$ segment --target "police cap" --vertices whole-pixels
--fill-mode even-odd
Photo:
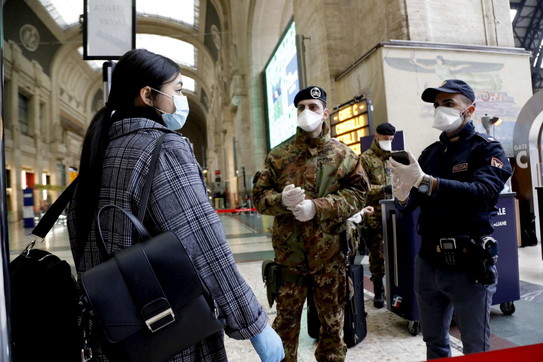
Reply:
[[[296,108],[298,104],[298,103],[303,100],[310,99],[317,99],[324,103],[322,104],[326,107],[326,92],[321,88],[317,86],[310,86],[298,92],[294,99],[293,103]]]
[[[421,97],[424,102],[434,103],[436,95],[440,92],[449,93],[455,93],[462,94],[473,102],[475,101],[475,95],[473,90],[468,84],[461,80],[454,79],[450,79],[443,82],[439,87],[435,88],[428,88],[422,93]]]

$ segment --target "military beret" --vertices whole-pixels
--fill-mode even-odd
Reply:
[[[395,135],[395,131],[396,132],[395,128],[392,124],[388,123],[380,123],[376,128],[376,132],[382,135]]]
[[[303,100],[310,99],[317,99],[323,102],[324,105],[326,105],[326,92],[322,88],[315,86],[310,86],[298,92],[295,97],[293,103],[296,108],[298,104],[298,103]]]
[[[420,98],[425,102],[434,103],[436,95],[441,92],[448,93],[455,93],[462,94],[473,102],[475,101],[475,95],[473,90],[468,84],[461,80],[454,79],[450,79],[443,82],[439,87],[433,88],[429,88],[425,89]]]

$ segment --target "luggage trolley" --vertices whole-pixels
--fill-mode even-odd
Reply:
[[[420,248],[420,236],[417,231],[417,223],[419,212],[418,208],[412,212],[401,212],[395,208],[393,200],[381,200],[382,212],[382,218],[385,258],[386,282],[386,299],[387,309],[406,319],[408,332],[416,337],[421,329],[414,289],[414,260]],[[497,268],[498,272],[498,283],[496,292],[493,297],[493,305],[498,305],[503,314],[510,315],[515,312],[514,300],[520,300],[516,212],[514,193],[502,193],[497,203],[498,211],[492,220],[494,228],[493,236],[498,240],[499,247]]]

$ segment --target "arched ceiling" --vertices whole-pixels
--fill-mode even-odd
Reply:
[[[200,142],[207,143],[207,135],[206,118],[216,81],[216,73],[217,52],[225,41],[221,32],[224,15],[224,1],[196,0],[173,1],[169,0],[136,0],[137,32],[136,47],[148,49],[174,59],[180,65],[187,84],[193,83],[195,85],[184,91],[189,99],[191,110],[188,121],[182,133],[192,134]],[[54,59],[52,66],[53,74],[57,76],[63,75],[64,84],[72,84],[74,80],[64,79],[70,75],[63,73],[63,63],[67,56],[71,59],[81,57],[82,42],[79,19],[83,11],[83,0],[23,0],[47,23],[62,44]],[[86,105],[90,107],[93,101],[102,90],[102,77],[101,66],[104,61],[88,61],[90,68],[94,70],[95,79],[86,82],[89,88]],[[205,35],[206,21],[214,22],[214,39]],[[205,7],[205,12],[201,14],[200,9],[202,3]]]
[[[285,29],[293,13],[292,5],[292,1],[282,0],[273,1],[255,0],[253,2],[252,36],[251,35],[254,70],[258,72],[262,71],[279,38]]]

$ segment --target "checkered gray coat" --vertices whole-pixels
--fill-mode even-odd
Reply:
[[[209,288],[226,318],[225,334],[234,339],[248,339],[258,334],[267,322],[267,316],[258,302],[253,292],[240,275],[235,265],[231,251],[227,245],[225,232],[219,218],[209,203],[201,169],[197,162],[187,139],[151,120],[143,118],[128,118],[114,123],[109,133],[110,141],[105,153],[98,207],[113,203],[137,215],[143,188],[156,140],[163,134],[167,132],[157,164],[144,224],[152,236],[170,230],[179,236],[204,282]],[[218,333],[178,353],[171,361],[227,361],[223,339],[223,333]],[[119,217],[104,217],[101,224],[108,252],[113,253],[132,245],[132,230],[128,221],[120,227]],[[100,256],[96,243],[95,232],[93,228],[77,268],[79,274],[101,263]],[[71,249],[75,260],[79,260],[77,232],[74,227],[75,215],[72,202],[68,218]],[[107,361],[101,354],[98,360]]]

